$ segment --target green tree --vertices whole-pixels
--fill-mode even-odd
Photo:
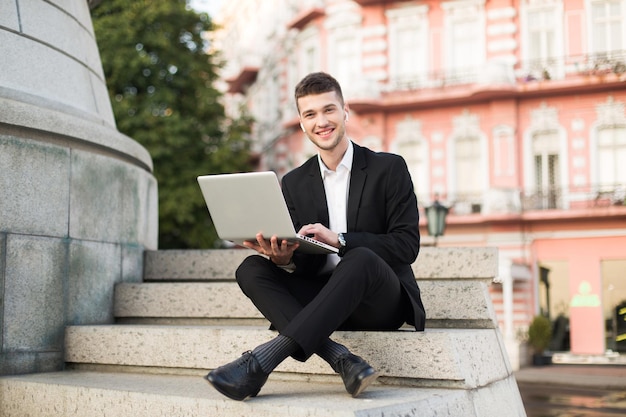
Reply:
[[[212,247],[217,238],[196,180],[196,176],[211,173],[236,172],[250,170],[249,118],[245,116],[237,120],[228,120],[220,100],[222,93],[214,87],[220,63],[218,52],[206,52],[204,34],[215,28],[208,14],[194,12],[188,7],[185,0],[105,0],[92,9],[92,19],[118,130],[141,143],[151,154],[154,165],[154,174],[159,184],[159,248],[203,248]]]

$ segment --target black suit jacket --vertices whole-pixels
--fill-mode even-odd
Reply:
[[[410,301],[410,308],[406,315],[406,322],[415,326],[416,330],[424,330],[425,313],[420,294],[411,266],[417,257],[420,245],[420,238],[418,225],[419,215],[413,185],[404,159],[398,155],[387,153],[376,153],[366,148],[354,144],[354,156],[350,179],[347,213],[346,252],[357,247],[367,247],[380,256],[396,273]],[[317,155],[284,176],[282,182],[282,190],[296,230],[306,224],[319,223],[329,226],[329,217],[324,187],[320,172]],[[296,251],[294,259],[297,274],[317,274],[326,262],[326,255],[316,255],[304,254]]]

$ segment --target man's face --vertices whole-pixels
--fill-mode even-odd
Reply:
[[[298,99],[298,106],[300,113],[300,117],[301,125],[307,136],[320,150],[331,150],[335,148],[345,136],[345,124],[347,113],[347,109],[342,104],[334,91],[319,94],[303,96]]]

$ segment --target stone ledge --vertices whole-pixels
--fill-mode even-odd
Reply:
[[[150,172],[154,171],[151,157],[146,149],[137,142],[117,131],[115,127],[104,124],[96,118],[80,113],[72,112],[68,108],[61,106],[60,110],[55,110],[41,106],[41,102],[48,105],[45,98],[30,95],[26,93],[13,91],[0,87],[0,106],[3,110],[0,114],[0,132],[47,142],[74,149],[81,149],[94,153],[100,153],[129,162]],[[5,97],[11,91],[11,98]]]
[[[510,377],[484,388],[469,391],[457,390],[391,387],[375,383],[356,400],[347,395],[338,377],[334,383],[276,381],[271,376],[258,397],[242,402],[229,400],[210,387],[198,376],[151,375],[81,372],[62,372],[0,378],[0,415],[7,417],[21,417],[27,415],[42,415],[58,417],[80,416],[161,417],[180,416],[193,417],[208,416],[305,417],[313,416],[342,417],[354,416],[365,417],[383,416],[458,417],[526,417],[514,377]]]
[[[226,250],[170,250],[150,251],[146,252],[145,263],[145,279],[149,281],[198,280],[220,280],[233,279],[236,269],[243,259],[256,252],[248,249],[230,249]],[[487,247],[467,248],[437,248],[425,247],[420,249],[420,253],[413,267],[417,279],[450,279],[454,278],[473,279],[492,279],[498,275],[498,260],[496,248]]]
[[[499,331],[495,329],[475,329],[429,330],[422,332],[401,330],[393,332],[335,332],[332,338],[368,360],[384,377],[406,380],[399,383],[428,387],[449,387],[471,389],[484,386],[507,377],[512,374]],[[99,326],[72,326],[65,329],[66,362],[120,366],[157,367],[185,370],[190,369],[212,369],[237,358],[243,352],[271,339],[277,333],[257,327],[175,326],[103,325]],[[279,366],[276,371],[288,373],[323,375],[333,374],[332,369],[322,360],[315,356],[303,363],[289,359]]]
[[[252,303],[241,291],[235,282],[210,282],[176,283],[154,283],[118,284],[115,289],[114,314],[116,318],[203,318],[262,319],[263,317]],[[423,280],[419,282],[430,327],[435,327],[458,328],[497,328],[497,320],[492,306],[487,284],[478,280],[460,280]]]

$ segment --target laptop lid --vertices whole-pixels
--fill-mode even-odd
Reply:
[[[267,238],[275,235],[280,239],[285,239],[291,242],[300,241],[300,250],[313,253],[326,253],[337,252],[336,248],[306,237],[298,236],[293,226],[276,174],[272,171],[243,173],[207,175],[198,177],[197,179],[218,235],[222,239],[241,245],[246,240],[256,241],[256,233],[261,232]]]

